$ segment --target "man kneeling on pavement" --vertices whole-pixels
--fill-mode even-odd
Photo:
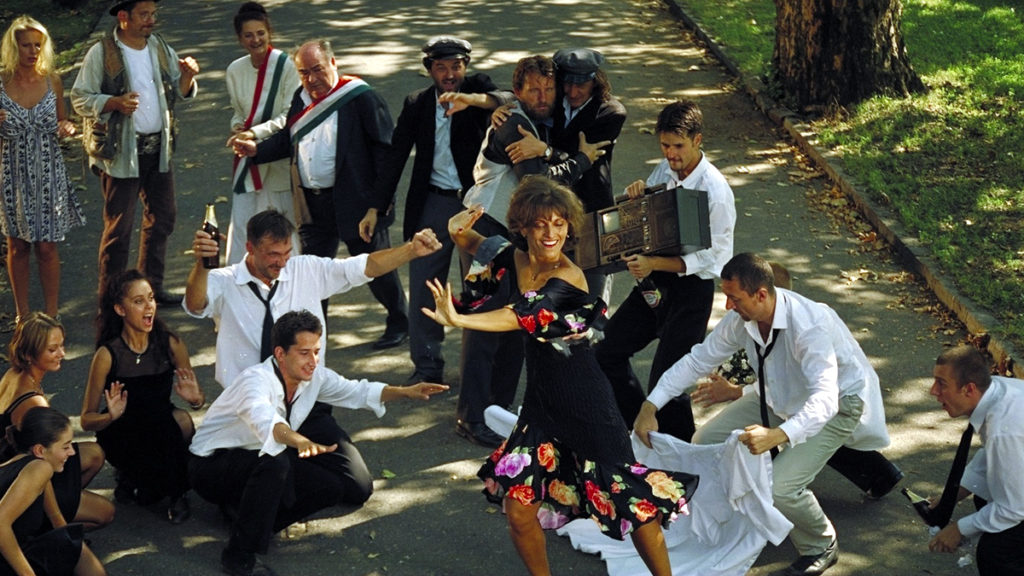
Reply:
[[[371,473],[346,432],[334,423],[334,443],[326,445],[311,441],[303,425],[316,401],[351,409],[370,408],[380,417],[385,413],[384,403],[398,399],[426,399],[449,388],[442,384],[423,383],[401,387],[363,380],[350,380],[319,364],[321,322],[312,312],[302,310],[285,313],[277,320],[272,329],[273,356],[241,372],[210,407],[191,444],[189,475],[193,488],[203,498],[219,506],[232,521],[229,541],[221,556],[222,569],[232,575],[270,574],[269,569],[256,563],[255,553],[266,553],[271,535],[319,510],[338,504],[361,505],[371,496],[373,488]],[[325,436],[322,418],[314,435],[319,439]]]

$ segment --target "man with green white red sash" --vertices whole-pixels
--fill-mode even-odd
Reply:
[[[314,40],[302,44],[293,56],[302,86],[294,95],[288,115],[288,128],[258,143],[236,140],[233,145],[237,155],[253,158],[257,164],[290,157],[292,161],[292,180],[296,203],[296,216],[303,253],[334,258],[340,242],[345,243],[351,256],[391,247],[387,228],[394,219],[389,206],[374,193],[374,183],[389,150],[393,123],[386,104],[366,82],[354,76],[339,76],[330,43],[325,40]],[[393,271],[370,282],[371,291],[388,312],[385,334],[373,344],[376,350],[400,345],[408,335],[407,303],[397,273]]]

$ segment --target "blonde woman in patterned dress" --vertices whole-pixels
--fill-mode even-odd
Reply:
[[[7,241],[7,267],[15,300],[18,322],[29,313],[29,259],[34,247],[44,301],[43,310],[51,316],[57,317],[60,276],[60,263],[57,246],[71,227],[84,224],[84,217],[64,164],[58,138],[74,135],[75,125],[67,119],[61,79],[53,70],[53,44],[45,27],[29,16],[22,16],[14,20],[0,42],[0,229]]]

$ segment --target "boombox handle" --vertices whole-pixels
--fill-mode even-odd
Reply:
[[[644,195],[650,195],[667,191],[667,184],[662,183],[651,187],[646,187],[644,190]],[[628,195],[624,193],[614,198],[615,204],[620,204],[630,199]]]

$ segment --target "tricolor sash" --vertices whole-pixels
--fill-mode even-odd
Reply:
[[[267,55],[259,70],[250,112],[244,124],[244,130],[272,119],[275,101],[288,57],[283,51],[270,47]],[[233,167],[232,186],[234,193],[242,193],[258,191],[263,188],[257,167],[252,158],[245,158],[235,157]]]
[[[323,98],[308,105],[299,113],[288,119],[290,134],[290,140],[293,147],[297,145],[298,141],[354,98],[370,89],[369,85],[358,77],[342,75],[333,89]]]

